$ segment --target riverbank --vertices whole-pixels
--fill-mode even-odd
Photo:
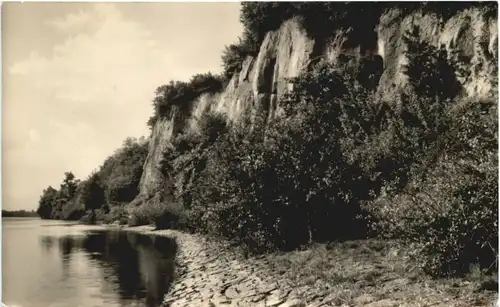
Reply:
[[[178,307],[183,306],[274,306],[287,307],[354,306],[381,307],[404,306],[430,306],[449,307],[492,306],[497,297],[496,286],[489,278],[476,273],[462,279],[432,280],[418,271],[408,258],[408,253],[389,242],[369,240],[332,244],[316,245],[306,250],[287,253],[276,253],[258,257],[246,257],[226,244],[219,242],[211,242],[204,236],[172,230],[155,230],[151,225],[138,227],[122,227],[123,230],[175,238],[179,249],[176,257],[177,275],[170,290],[165,296],[164,306]]]

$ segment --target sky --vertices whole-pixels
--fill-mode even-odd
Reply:
[[[186,80],[196,73],[212,72],[217,73],[222,70],[220,57],[225,45],[235,42],[243,31],[239,19],[239,3],[40,3],[3,3],[1,19],[2,33],[2,208],[7,210],[36,209],[41,192],[50,185],[58,189],[66,171],[72,171],[78,179],[83,179],[117,149],[127,137],[138,137],[150,135],[146,122],[153,112],[152,101],[156,87],[172,80]]]

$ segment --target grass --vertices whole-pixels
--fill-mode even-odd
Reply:
[[[440,279],[433,279],[423,273],[410,257],[411,247],[404,247],[398,242],[372,239],[337,243],[315,244],[301,250],[290,252],[278,252],[255,256],[250,256],[242,249],[227,241],[204,235],[196,235],[206,249],[216,252],[222,258],[231,254],[243,265],[248,264],[254,274],[263,281],[276,286],[280,293],[288,293],[287,298],[299,298],[310,306],[376,306],[380,307],[401,306],[465,307],[480,306],[492,306],[497,297],[497,277],[484,275],[477,267],[466,278]]]
[[[332,304],[353,306],[366,304],[370,301],[391,300],[398,301],[397,305],[422,306],[427,306],[448,301],[450,306],[491,306],[497,295],[496,286],[497,278],[492,276],[486,276],[477,270],[465,278],[459,279],[431,279],[418,269],[416,265],[409,256],[410,248],[404,248],[396,242],[373,240],[364,240],[339,243],[317,244],[305,250],[286,253],[276,253],[267,255],[266,260],[270,270],[291,281],[294,288],[313,287],[324,293],[328,293],[329,300]]]

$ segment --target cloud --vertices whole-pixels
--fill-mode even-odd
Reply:
[[[152,111],[151,103],[156,87],[178,76],[189,77],[193,72],[184,72],[181,63],[176,62],[168,49],[162,48],[142,24],[125,19],[113,4],[95,4],[91,10],[76,12],[48,22],[58,31],[65,31],[68,35],[66,40],[53,48],[51,56],[43,56],[33,51],[30,56],[9,66],[4,93],[3,147],[4,151],[4,196],[7,204],[34,207],[39,194],[48,185],[58,186],[65,171],[72,169],[79,178],[84,177],[103,162],[121,143],[128,136],[148,135],[146,122]]]
[[[79,28],[89,23],[90,19],[91,18],[89,14],[84,12],[81,9],[78,13],[66,15],[64,18],[58,18],[54,20],[48,21],[46,23],[53,26],[58,29],[64,31],[69,31],[75,28]]]
[[[118,148],[126,137],[137,137],[150,134],[146,122],[153,112],[151,102],[157,87],[172,80],[186,80],[196,73],[221,71],[220,53],[225,45],[233,42],[241,32],[238,16],[239,7],[238,3],[198,4],[193,3],[93,4],[54,4],[39,6],[35,4],[9,5],[5,15],[5,46],[9,46],[4,61],[2,120],[3,207],[9,209],[35,209],[41,191],[49,185],[59,188],[64,172],[72,170],[79,179],[84,178]]]

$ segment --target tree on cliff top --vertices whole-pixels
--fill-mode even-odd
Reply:
[[[170,116],[173,106],[178,108],[180,114],[185,114],[189,113],[193,101],[203,94],[206,93],[214,93],[222,91],[226,84],[226,77],[219,75],[215,75],[210,72],[207,73],[194,75],[188,82],[180,81],[171,81],[167,84],[159,86],[156,90],[155,97],[153,100],[154,116],[150,117],[147,123],[151,129],[159,118]]]

